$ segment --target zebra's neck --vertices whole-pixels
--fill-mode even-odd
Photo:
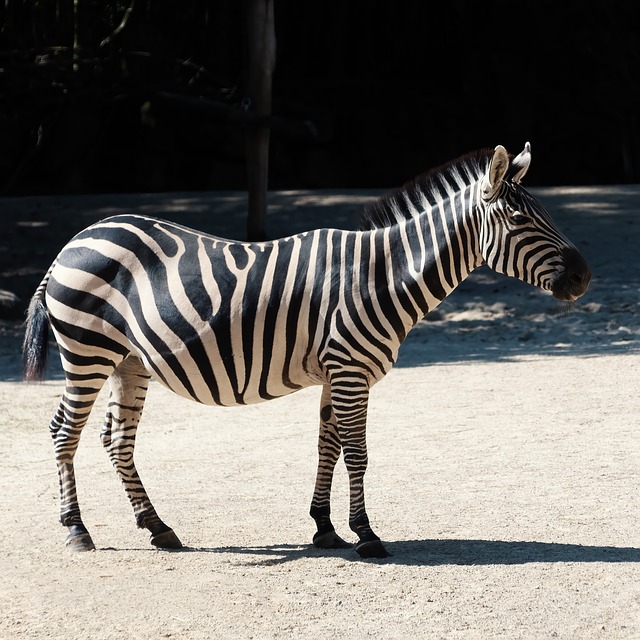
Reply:
[[[480,250],[479,227],[475,203],[476,187],[472,185],[456,195],[440,197],[431,202],[425,198],[420,202],[407,202],[414,210],[413,214],[392,226],[374,230],[384,241],[375,243],[383,249],[377,252],[377,259],[385,261],[387,268],[387,287],[404,325],[405,334],[419,321],[453,291],[483,261]]]

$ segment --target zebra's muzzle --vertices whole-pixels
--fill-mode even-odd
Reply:
[[[564,269],[556,278],[552,283],[551,288],[553,296],[559,300],[568,301],[575,301],[587,291],[591,278],[591,272],[586,262],[580,253],[575,248],[565,248],[562,253]]]

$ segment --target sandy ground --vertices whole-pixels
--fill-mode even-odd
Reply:
[[[597,639],[640,638],[640,529],[638,525],[640,450],[637,438],[640,368],[640,276],[638,266],[640,186],[536,190],[559,224],[582,250],[594,272],[591,290],[570,309],[527,286],[480,269],[407,338],[397,367],[372,392],[369,425],[368,512],[393,557],[362,561],[353,550],[318,551],[309,544],[315,527],[307,514],[315,476],[318,388],[266,404],[238,409],[207,408],[179,399],[153,382],[138,438],[137,465],[157,510],[188,546],[184,552],[157,551],[135,526],[130,507],[98,440],[104,397],[86,428],[77,458],[78,485],[84,518],[98,549],[86,554],[69,554],[63,546],[66,530],[58,524],[58,487],[48,425],[63,388],[55,355],[46,383],[28,386],[19,382],[19,326],[14,321],[0,323],[0,483],[0,638],[141,639],[168,638],[536,638]],[[0,288],[18,295],[22,305],[56,252],[74,231],[112,212],[130,210],[154,213],[225,235],[241,237],[243,198],[234,194],[2,199],[0,203],[7,225],[0,240]],[[371,193],[273,193],[270,232],[275,235],[317,226],[351,226],[353,214]],[[346,472],[338,464],[332,513],[339,533],[349,540]]]

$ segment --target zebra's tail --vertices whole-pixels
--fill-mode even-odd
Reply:
[[[45,293],[47,284],[54,265],[52,265],[31,299],[27,312],[26,327],[23,345],[23,380],[27,382],[41,381],[44,377],[48,358],[49,332],[50,321],[45,301]]]

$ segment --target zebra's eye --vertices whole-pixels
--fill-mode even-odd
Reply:
[[[529,219],[526,215],[525,215],[521,213],[517,212],[513,214],[512,213],[511,219],[514,224],[518,225],[526,223]]]

